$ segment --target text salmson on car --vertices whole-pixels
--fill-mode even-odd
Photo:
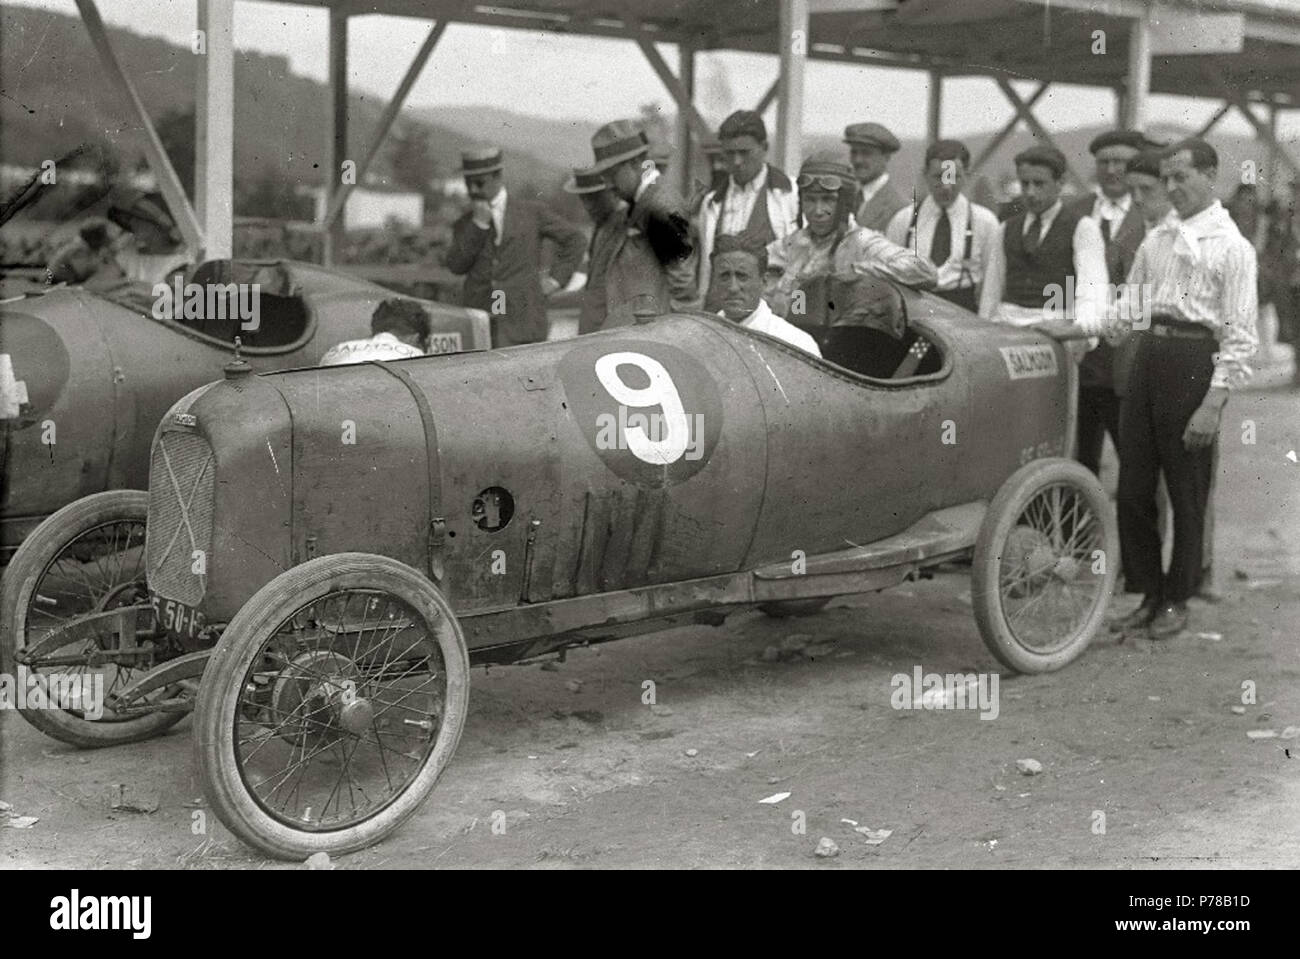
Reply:
[[[773,614],[808,613],[835,596],[884,589],[947,561],[972,557],[974,618],[988,647],[1005,666],[1028,673],[1057,669],[1081,654],[1101,622],[1114,581],[1114,520],[1095,476],[1067,459],[1075,371],[1062,343],[1032,330],[990,325],[929,294],[876,284],[884,298],[813,324],[824,359],[711,315],[678,313],[576,339],[478,353],[252,375],[241,365],[172,406],[153,437],[146,544],[122,551],[113,521],[88,522],[87,540],[48,550],[6,594],[5,656],[38,673],[101,669],[110,687],[103,716],[94,721],[74,706],[30,717],[49,733],[82,746],[127,741],[157,733],[193,710],[196,750],[207,800],[231,831],[267,855],[286,858],[359,849],[398,827],[428,795],[456,748],[467,710],[469,665],[522,661],[677,621],[721,622],[723,611],[756,605]]]

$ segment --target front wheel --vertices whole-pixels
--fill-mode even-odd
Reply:
[[[468,706],[468,657],[462,632],[450,605],[432,583],[409,566],[377,554],[345,553],[317,558],[280,574],[250,599],[229,624],[211,658],[199,692],[195,715],[195,744],[205,795],[222,822],[246,843],[277,859],[302,859],[316,852],[344,854],[377,842],[411,816],[433,788],[458,745]]]
[[[988,647],[1002,664],[1025,674],[1058,670],[1081,654],[1101,624],[1114,586],[1118,558],[1116,522],[1099,481],[1088,469],[1073,461],[1055,458],[1035,461],[1021,468],[1004,483],[986,513],[976,544],[972,569],[972,605],[981,634]]]

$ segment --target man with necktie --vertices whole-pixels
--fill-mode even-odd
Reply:
[[[923,175],[929,194],[918,203],[900,210],[891,219],[885,234],[891,241],[920,253],[926,252],[938,270],[939,282],[933,293],[973,312],[978,312],[978,296],[994,249],[999,241],[999,222],[992,211],[969,200],[962,193],[971,156],[964,144],[956,140],[940,140],[928,146],[924,158]]]
[[[489,148],[462,153],[462,170],[472,207],[453,224],[451,243],[445,258],[450,272],[464,276],[463,305],[483,310],[489,313],[493,348],[544,341],[549,331],[544,298],[566,285],[582,258],[586,241],[582,232],[537,201],[508,195],[502,176],[503,164],[501,149]],[[549,275],[541,275],[541,243],[544,238],[554,241],[556,249]]]

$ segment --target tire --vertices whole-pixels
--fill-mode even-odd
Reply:
[[[821,611],[830,601],[834,597],[815,597],[811,598],[773,601],[760,604],[758,608],[767,616],[778,619],[809,616]]]
[[[1118,535],[1109,501],[1096,477],[1082,465],[1064,458],[1035,460],[1020,469],[1003,484],[986,513],[977,539],[972,567],[972,603],[978,627],[988,648],[1003,665],[1022,673],[1043,673],[1061,668],[1082,654],[1103,621],[1115,580],[1118,563]],[[1033,630],[1034,619],[1022,619],[1034,607],[1043,627]],[[1076,588],[1085,601],[1075,605]]]
[[[195,748],[205,796],[223,823],[244,842],[275,859],[300,860],[318,852],[345,854],[373,844],[400,826],[424,801],[453,755],[461,735],[468,707],[469,663],[463,635],[450,604],[430,581],[409,566],[380,555],[344,553],[317,558],[280,574],[254,595],[233,618],[213,653],[198,694],[195,713]],[[343,824],[326,825],[332,792],[320,807],[311,804],[312,776],[334,776],[321,771],[338,748],[351,795],[354,783],[352,761],[373,734],[380,762],[413,759],[409,778],[372,811]],[[363,658],[338,651],[350,642],[372,654],[384,641],[367,645],[365,623],[382,597],[384,604],[370,636],[385,628],[384,610],[401,638],[411,628],[418,638],[410,645],[442,674],[442,690],[422,694],[438,703],[423,712],[413,707],[410,692],[382,687],[393,702],[384,702],[363,672]],[[418,739],[422,734],[404,731],[407,725],[422,729],[428,743],[422,757],[385,747],[381,727],[395,723],[394,708],[416,713],[422,719],[403,718],[397,736]],[[289,775],[298,778],[287,798],[306,797],[305,814],[270,808]],[[367,725],[348,726],[341,687],[352,685],[353,703],[365,703]],[[290,769],[265,796],[257,791],[286,769]],[[307,829],[314,810],[320,809],[322,822]],[[247,736],[251,729],[264,738],[255,747]],[[262,767],[273,772],[250,786]],[[384,765],[389,792],[393,791],[390,770]],[[373,803],[364,787],[357,787],[364,801]],[[275,654],[282,664],[267,672]],[[380,680],[391,662],[386,652]],[[286,743],[290,764],[281,762]],[[407,639],[390,641],[390,650]],[[401,616],[390,615],[395,603]]]
[[[3,589],[0,593],[0,673],[17,676],[17,655],[37,633],[40,624],[67,622],[79,612],[88,612],[107,599],[110,606],[144,594],[143,532],[148,508],[148,493],[139,490],[114,490],[91,495],[62,508],[44,520],[23,542],[4,574]],[[75,711],[46,708],[21,709],[24,718],[47,735],[81,748],[97,748],[148,739],[185,718],[181,712],[160,712],[122,719],[89,720]],[[115,577],[112,563],[90,565],[87,560],[97,536],[107,536],[108,530],[125,531],[124,545],[134,542],[137,526],[140,536],[138,561],[126,566],[132,547],[116,551],[123,559]],[[44,586],[47,593],[66,596],[67,612],[57,616],[36,605]],[[132,675],[132,670],[115,671],[112,687],[105,678],[105,695]],[[78,590],[76,597],[67,591],[70,584]],[[80,595],[81,583],[85,583],[85,595]]]

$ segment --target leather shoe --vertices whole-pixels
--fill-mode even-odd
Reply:
[[[1185,603],[1168,603],[1161,606],[1149,626],[1150,637],[1154,640],[1165,639],[1175,636],[1186,628],[1188,620],[1188,611]]]
[[[1109,627],[1112,632],[1126,633],[1143,629],[1151,623],[1160,607],[1159,601],[1153,597],[1146,597],[1138,607],[1128,614],[1110,622]]]

